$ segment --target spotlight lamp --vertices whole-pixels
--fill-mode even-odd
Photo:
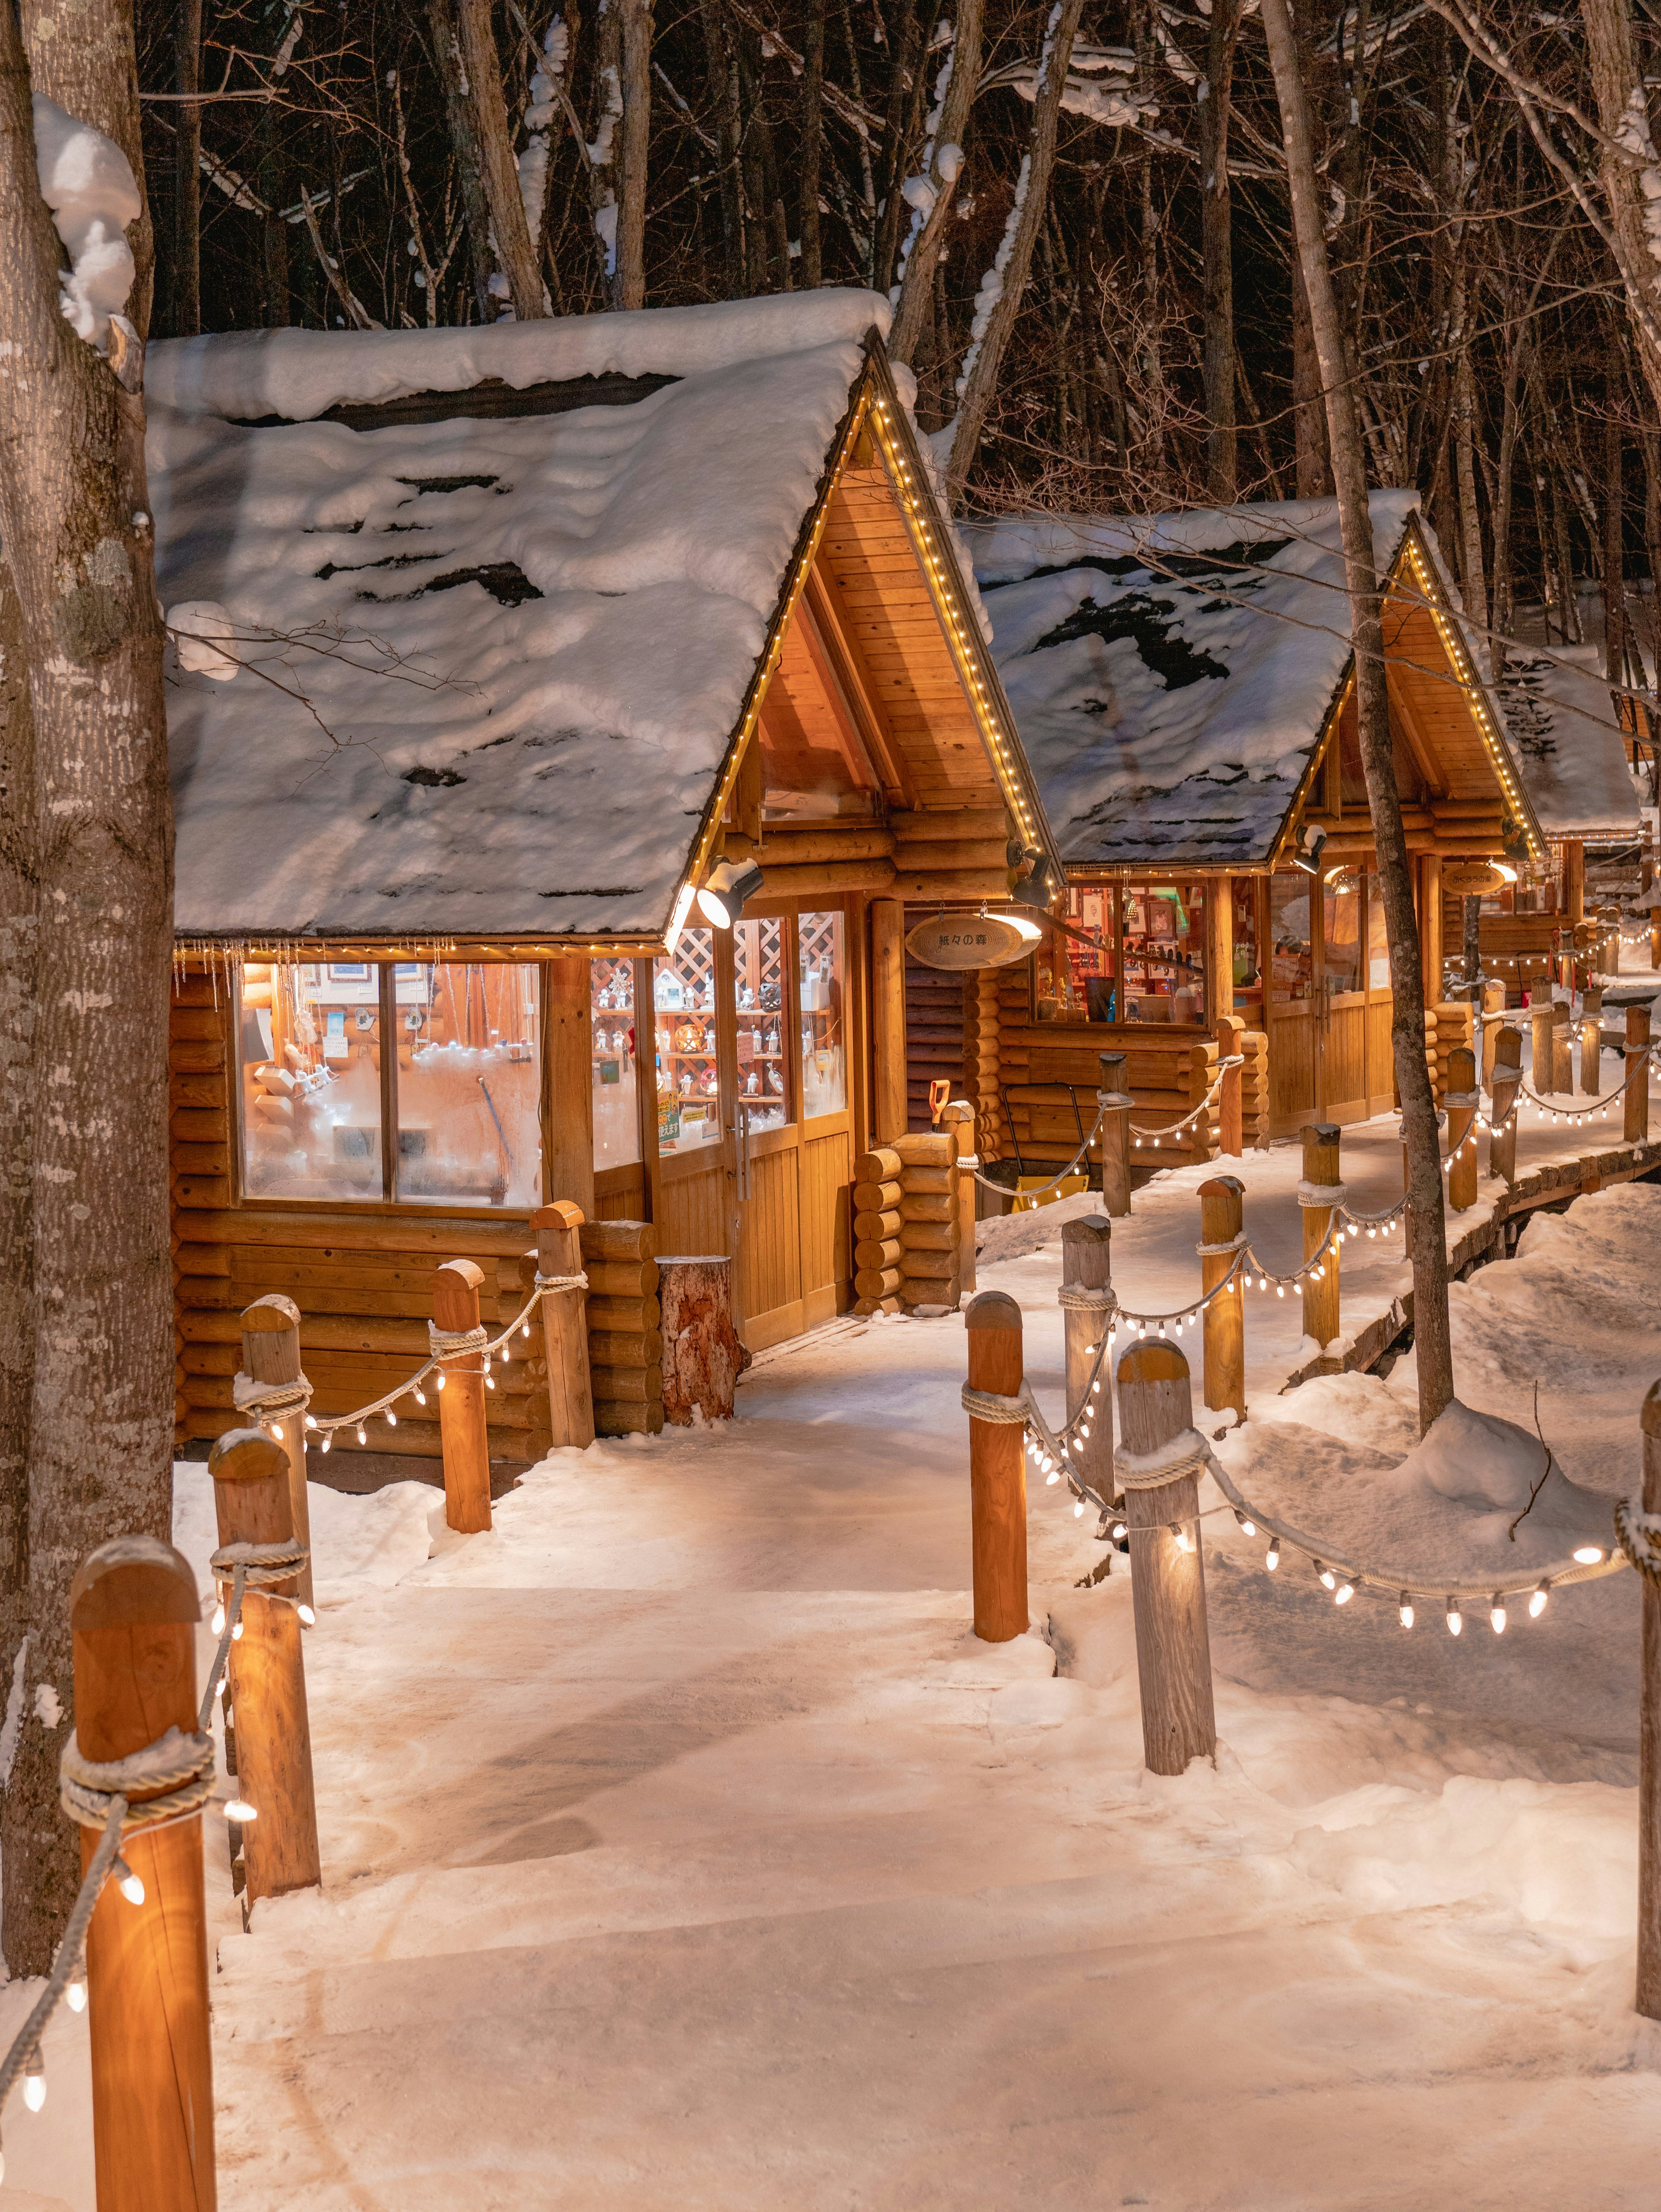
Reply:
[[[707,882],[697,893],[697,902],[702,914],[719,929],[730,929],[740,918],[745,905],[760,893],[764,881],[764,872],[757,861],[751,860],[721,862],[712,871]]]
[[[1322,853],[1328,841],[1328,832],[1319,826],[1305,825],[1299,848],[1292,855],[1294,866],[1312,876],[1319,872]]]

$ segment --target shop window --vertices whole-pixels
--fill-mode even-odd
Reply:
[[[1328,1000],[1364,990],[1360,927],[1362,907],[1362,872],[1343,868],[1323,880],[1323,980]]]
[[[596,1170],[638,1163],[642,1156],[638,1106],[637,1045],[632,963],[626,959],[596,959],[590,963],[593,1162]]]
[[[788,1024],[784,997],[785,966],[785,924],[777,919],[742,921],[733,930],[734,979],[739,1094],[746,1109],[747,1127],[753,1133],[782,1127],[792,1118],[788,1101]]]
[[[539,975],[537,968],[502,963],[248,963],[242,975],[240,1005],[244,1194],[255,1199],[397,1200],[532,1209],[541,1199]],[[383,1133],[388,1111],[398,1140],[392,1159]]]
[[[697,1152],[704,1145],[718,1142],[721,1133],[714,981],[714,933],[708,928],[683,930],[673,955],[655,961],[654,981],[654,1054],[660,1154],[669,1156]]]
[[[1366,877],[1367,984],[1371,990],[1390,992],[1391,986],[1388,939],[1381,881],[1378,873],[1370,872]]]
[[[1308,1000],[1313,995],[1310,893],[1312,878],[1300,872],[1273,876],[1269,878],[1269,921],[1272,994],[1276,1005]]]
[[[835,911],[801,915],[799,923],[799,1008],[800,1025],[802,1115],[805,1121],[846,1109],[847,1103],[846,1048],[844,1021],[844,915]]]
[[[1203,886],[1196,885],[1127,885],[1123,889],[1125,1019],[1149,1023],[1203,1024],[1205,1014]]]
[[[1104,1022],[1120,1018],[1114,969],[1114,891],[1110,885],[1069,884],[1065,915],[1072,928],[1068,932],[1052,930],[1040,955],[1040,966],[1047,969],[1049,994],[1055,997],[1058,1018]],[[1041,977],[1041,996],[1046,987]]]
[[[1261,1019],[1262,993],[1259,950],[1257,939],[1258,895],[1256,878],[1234,878],[1231,883],[1233,931],[1233,1002],[1236,1012]]]
[[[538,969],[529,965],[454,962],[400,965],[392,976],[396,1052],[394,1091],[398,1139],[395,1195],[403,1200],[531,1210],[541,1202],[541,1068]]]

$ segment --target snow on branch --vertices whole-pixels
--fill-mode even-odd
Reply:
[[[133,283],[136,264],[124,228],[140,216],[143,204],[131,166],[119,147],[94,127],[77,119],[45,95],[34,94],[32,101],[40,189],[71,264],[60,278],[60,309],[79,336],[101,354],[108,354],[111,319],[123,310]]]

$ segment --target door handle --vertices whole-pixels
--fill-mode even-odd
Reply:
[[[750,1195],[749,1182],[749,1152],[750,1116],[748,1106],[741,1101],[737,1103],[735,1131],[737,1145],[738,1194],[740,1202],[747,1200]]]

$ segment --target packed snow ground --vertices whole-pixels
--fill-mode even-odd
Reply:
[[[1540,1622],[1401,1631],[1391,1606],[1364,1593],[1340,1614],[1305,1568],[1270,1576],[1226,1511],[1205,1523],[1220,1753],[1175,1782],[1143,1772],[1127,1563],[1085,1588],[1104,1549],[1045,1487],[1030,1498],[1033,1635],[995,1650],[970,1635],[961,1321],[847,1327],[764,1358],[729,1428],[554,1453],[499,1505],[491,1534],[452,1537],[431,1488],[312,1496],[320,1620],[307,1650],[326,1885],[260,1907],[245,1937],[210,1826],[221,2198],[242,2212],[593,2208],[1052,2208],[1649,2207],[1661,2138],[1661,2032],[1633,2015],[1638,1594],[1628,1575],[1558,1594]],[[1569,1478],[1606,1498],[1636,1484],[1639,1403],[1661,1367],[1661,1188],[1614,1188],[1530,1224],[1518,1255],[1451,1291],[1459,1385],[1476,1409],[1540,1425]],[[1353,1525],[1415,1439],[1411,1358],[1388,1377],[1328,1377],[1281,1398],[1254,1382],[1250,1421],[1219,1446],[1236,1479],[1311,1527]],[[92,2207],[82,2021],[59,2016],[45,2115],[9,2114],[3,2208]],[[983,1270],[1025,1308],[1028,1370],[1049,1405],[1060,1403],[1057,1220],[1044,1246]],[[1128,1277],[1177,1213],[1179,1176],[1142,1194],[1114,1242]],[[213,1536],[205,1468],[179,1468],[177,1538],[201,1571]],[[1439,1539],[1483,1540],[1486,1504],[1448,1499]]]

